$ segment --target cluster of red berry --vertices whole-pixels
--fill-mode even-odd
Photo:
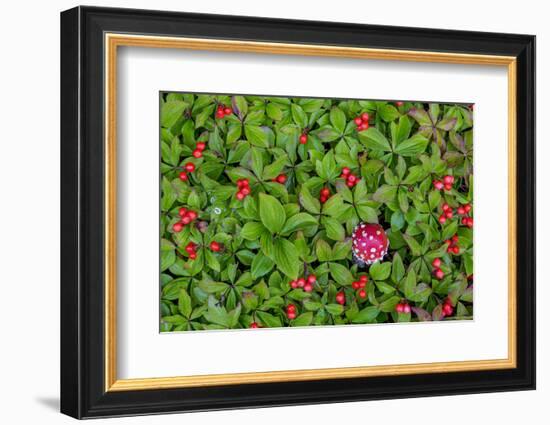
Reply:
[[[232,109],[222,104],[219,104],[216,111],[216,118],[221,119],[225,117],[227,115],[231,115],[233,111],[232,110]]]
[[[473,217],[467,216],[467,214],[469,214],[471,210],[471,206],[468,202],[468,204],[461,205],[461,206],[457,208],[457,212],[459,215],[463,215],[461,222],[464,226],[465,225],[470,228],[473,228],[474,222]]]
[[[184,207],[181,207],[178,213],[180,217],[180,221],[175,223],[173,226],[173,231],[177,233],[182,231],[185,226],[185,225],[189,224],[197,218],[198,216],[197,212],[193,211],[194,210],[189,210]]]
[[[190,259],[192,260],[196,259],[197,255],[196,250],[197,246],[195,243],[191,242],[190,242],[186,245],[185,249],[188,254]]]
[[[298,288],[302,288],[306,292],[312,292],[313,290],[313,285],[316,283],[317,279],[316,275],[312,274],[310,274],[307,278],[303,278],[303,277],[296,280],[292,280],[289,285],[294,289]]]
[[[441,267],[442,262],[440,258],[435,258],[432,262],[433,269],[433,273],[435,277],[439,280],[443,279],[445,275],[443,271],[440,267]]]
[[[184,170],[180,172],[179,177],[182,181],[186,181],[188,180],[188,176],[187,174],[188,172],[191,173],[195,171],[195,164],[191,163],[193,162],[189,162],[184,165]]]
[[[272,181],[277,183],[284,184],[286,182],[287,178],[285,174],[279,174],[278,176],[272,179]]]
[[[366,285],[368,281],[368,276],[366,275],[361,275],[358,281],[356,281],[352,282],[352,288],[355,290],[359,290],[357,294],[360,298],[364,299],[367,295],[365,289]]]
[[[300,135],[299,139],[299,143],[302,144],[306,144],[308,140],[308,136],[306,132],[304,132]]]
[[[442,306],[442,312],[443,316],[448,316],[452,315],[454,310],[452,304],[451,300],[448,297],[444,302]]]
[[[351,188],[355,186],[360,180],[360,178],[355,175],[351,172],[350,168],[346,167],[343,167],[342,170],[340,177],[346,179],[346,182],[347,186]]]
[[[247,196],[251,193],[251,191],[249,185],[249,180],[247,179],[241,179],[237,180],[237,186],[238,190],[236,194],[236,198],[240,201],[241,201]]]
[[[218,242],[214,241],[212,241],[209,246],[211,250],[211,251],[215,252],[219,252],[221,250],[221,246]]]
[[[443,212],[442,213],[439,217],[439,219],[438,219],[441,224],[444,224],[445,223],[447,219],[449,219],[453,217],[453,210],[447,203],[443,203],[442,208]]]
[[[193,151],[192,153],[193,157],[197,158],[197,159],[202,157],[203,155],[202,151],[203,152],[205,150],[206,146],[206,142],[202,142],[200,141],[196,143],[196,147]]]
[[[363,131],[368,129],[369,127],[369,118],[370,118],[368,113],[365,112],[358,116],[354,119],[354,121],[357,127],[357,131]]]
[[[460,248],[458,242],[458,235],[454,234],[451,239],[445,240],[445,242],[448,246],[447,251],[448,253],[459,254],[460,250]]]
[[[297,314],[295,305],[293,304],[288,304],[286,307],[286,312],[287,318],[291,320],[295,319]]]
[[[326,202],[330,196],[331,194],[330,190],[329,189],[325,187],[326,188],[321,189],[319,199],[322,204]]]
[[[436,190],[440,190],[444,189],[449,192],[452,188],[455,180],[454,176],[450,175],[445,175],[447,176],[444,176],[442,181],[440,180],[433,180],[433,185]]]
[[[397,313],[404,313],[406,314],[411,312],[411,308],[409,304],[405,302],[401,302],[396,305],[395,309]]]

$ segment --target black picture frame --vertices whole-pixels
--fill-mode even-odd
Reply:
[[[307,404],[535,389],[535,36],[489,33],[260,18],[90,7],[77,7],[61,13],[61,351],[61,413],[80,418],[211,410],[252,407]],[[104,269],[104,153],[104,32],[130,33],[322,45],[514,56],[517,60],[517,367],[512,369],[288,382],[132,391],[106,392],[104,382]]]

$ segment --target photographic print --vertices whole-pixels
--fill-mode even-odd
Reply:
[[[160,97],[160,328],[161,332],[397,323],[473,319],[473,104],[394,100],[371,100],[161,92]]]

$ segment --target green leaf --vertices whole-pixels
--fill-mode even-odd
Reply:
[[[412,268],[408,271],[403,288],[404,293],[407,298],[413,294],[416,287],[416,274]]]
[[[345,237],[345,230],[343,227],[336,219],[327,217],[322,220],[323,225],[324,224],[327,236],[331,239],[337,241],[342,241]]]
[[[390,276],[392,267],[392,263],[388,262],[384,262],[382,263],[378,262],[371,265],[369,270],[369,274],[373,280],[385,280]]]
[[[395,311],[395,308],[397,304],[401,301],[401,297],[395,296],[393,296],[388,299],[381,303],[380,303],[379,307],[380,311],[385,312],[391,312]]]
[[[304,209],[311,213],[318,214],[320,213],[320,202],[312,196],[309,190],[306,186],[302,186],[299,196],[300,203]]]
[[[359,140],[368,148],[370,149],[386,151],[391,151],[391,147],[390,144],[386,138],[379,130],[374,127],[371,127],[365,131],[362,131],[358,133]]]
[[[282,155],[270,164],[264,167],[263,174],[262,176],[263,180],[270,180],[276,177],[281,173],[288,162],[288,158],[286,155]]]
[[[252,263],[251,268],[251,272],[252,276],[256,279],[266,274],[273,268],[274,262],[270,258],[266,256],[261,253],[257,253]]]
[[[329,268],[332,276],[337,283],[343,286],[350,286],[354,280],[353,276],[347,267],[337,263],[330,263]]]
[[[341,195],[335,194],[329,198],[323,206],[322,210],[323,214],[331,216],[338,216],[343,212],[344,204]]]
[[[282,327],[282,323],[280,319],[277,317],[269,313],[260,311],[257,311],[256,314],[263,325],[270,328]]]
[[[302,129],[306,128],[308,123],[307,122],[307,116],[305,112],[303,111],[302,107],[298,105],[293,103],[291,106],[291,112],[294,122]]]
[[[309,227],[318,224],[317,220],[309,214],[305,213],[299,213],[292,216],[286,221],[284,226],[280,234],[287,235],[298,230],[301,230]]]
[[[318,239],[316,243],[316,254],[317,256],[319,261],[331,261],[332,259],[332,251],[330,246],[327,242],[322,239]]]
[[[262,193],[259,194],[259,211],[261,220],[265,227],[272,233],[278,233],[284,226],[286,219],[286,213],[281,203],[273,196]]]
[[[379,310],[376,306],[369,306],[362,310],[353,318],[352,322],[355,323],[374,323],[380,311]]]
[[[378,114],[379,112],[381,118],[386,122],[390,122],[396,120],[400,115],[399,111],[393,105],[389,104],[385,104],[378,108]]]
[[[418,133],[410,138],[402,142],[396,146],[395,151],[397,153],[404,156],[415,156],[425,151],[429,141],[426,137]]]
[[[178,301],[178,309],[183,316],[187,318],[191,317],[192,310],[192,306],[191,299],[189,295],[185,289],[181,289]]]
[[[397,192],[397,186],[389,185],[381,185],[373,195],[373,200],[383,203],[387,203],[391,202],[395,199]]]
[[[313,317],[313,313],[311,312],[305,312],[307,313],[303,313],[297,317],[292,322],[292,326],[296,327],[301,326],[308,326],[312,323]]]
[[[342,314],[344,310],[344,308],[342,305],[338,304],[329,304],[325,306],[325,309],[332,315],[337,316]]]
[[[412,255],[415,256],[420,256],[422,253],[422,249],[420,245],[413,236],[411,236],[407,234],[403,234],[403,237],[411,250]]]
[[[394,255],[392,266],[392,280],[395,284],[399,283],[405,274],[405,270],[402,259],[398,252],[397,251]]]
[[[278,238],[274,244],[274,259],[278,269],[279,270],[292,279],[296,279],[298,277],[299,267],[298,253],[295,246],[289,240]]]
[[[260,223],[256,222],[247,222],[244,226],[241,231],[241,235],[244,239],[253,241],[258,239],[262,233],[266,230],[264,226]]]
[[[252,145],[265,148],[269,147],[269,143],[267,134],[261,127],[256,125],[246,124],[245,127],[245,135],[247,139]]]
[[[184,111],[188,105],[184,102],[175,100],[171,101],[165,102],[162,106],[160,114],[160,120],[163,127],[169,128],[173,126],[183,115]]]
[[[333,107],[330,112],[330,121],[333,127],[341,133],[343,133],[345,129],[346,125],[346,117],[344,113],[341,109],[337,107]]]

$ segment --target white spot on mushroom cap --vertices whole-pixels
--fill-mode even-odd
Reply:
[[[375,253],[376,252],[376,248],[371,248],[370,251],[371,253]]]

